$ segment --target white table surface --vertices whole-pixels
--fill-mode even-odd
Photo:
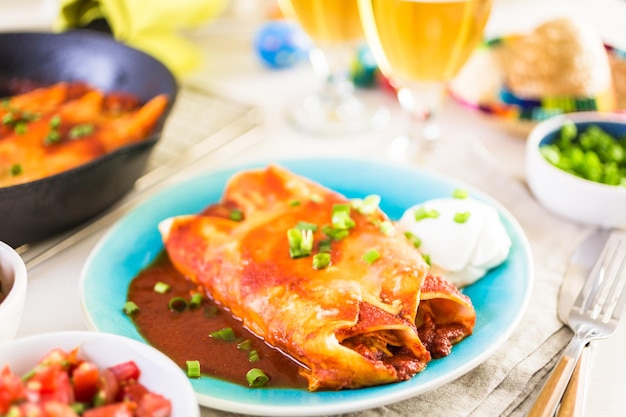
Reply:
[[[188,79],[230,99],[253,105],[263,111],[263,122],[259,128],[249,133],[251,146],[232,155],[224,154],[220,163],[231,164],[256,158],[299,156],[313,154],[331,155],[338,154],[380,158],[386,140],[402,129],[397,104],[388,92],[379,91],[367,92],[367,98],[387,103],[392,112],[392,122],[383,130],[348,137],[320,138],[303,134],[293,129],[286,121],[284,112],[290,102],[317,86],[311,68],[306,62],[287,70],[276,71],[265,68],[254,54],[251,40],[261,21],[250,14],[241,13],[242,9],[192,34],[192,38],[201,45],[208,61],[202,71]],[[27,303],[17,337],[57,330],[85,329],[81,311],[77,284],[84,262],[102,233],[98,233],[50,260],[30,270]],[[487,30],[487,37],[530,28],[549,17],[566,14],[582,17],[594,24],[606,39],[617,46],[626,47],[626,0],[589,0],[551,1],[495,0],[493,12]],[[441,115],[447,137],[471,143],[476,154],[484,158],[477,163],[490,164],[497,175],[508,175],[520,181],[524,178],[523,156],[525,141],[448,100]],[[595,344],[589,386],[586,416],[623,416],[626,409],[626,363],[623,354],[626,343],[626,325],[622,325],[613,337]],[[3,0],[1,9],[7,14],[14,10]],[[16,19],[25,18],[20,7]],[[10,27],[20,26],[13,18]],[[554,250],[571,250],[565,246]],[[23,26],[29,26],[27,17]]]

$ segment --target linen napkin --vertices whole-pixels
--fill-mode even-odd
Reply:
[[[222,13],[229,0],[62,0],[58,16],[54,24],[54,31],[61,31],[86,27],[100,19],[104,19],[116,39],[151,55],[160,60],[178,77],[199,67],[202,55],[198,48],[184,37],[182,30],[198,27]]]
[[[420,416],[439,417],[466,417],[525,416],[564,348],[572,336],[572,332],[559,321],[557,314],[558,291],[567,267],[571,254],[580,241],[591,231],[591,227],[578,225],[551,214],[534,200],[523,180],[499,170],[484,160],[479,149],[468,141],[461,141],[454,147],[448,147],[445,155],[431,158],[427,167],[450,177],[460,178],[494,198],[510,211],[523,228],[532,249],[534,278],[531,299],[521,321],[508,339],[486,360],[473,370],[453,381],[413,398],[371,409],[338,415],[342,417],[406,417]],[[202,417],[231,417],[240,415],[202,407],[201,412]],[[509,279],[520,279],[512,275]]]

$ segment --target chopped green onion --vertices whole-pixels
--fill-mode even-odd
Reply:
[[[260,387],[266,385],[269,381],[269,377],[260,369],[256,368],[252,368],[247,372],[246,377],[249,387]]]
[[[378,209],[381,199],[380,195],[369,195],[364,198],[363,203],[360,209],[358,210],[360,213],[365,215],[372,214]]]
[[[311,194],[310,200],[314,203],[321,203],[323,200],[321,196],[317,194],[313,194],[312,196]]]
[[[49,126],[53,129],[57,129],[60,126],[61,122],[61,117],[58,115],[56,115],[52,117],[49,122]]]
[[[380,223],[379,228],[382,233],[387,236],[390,236],[394,234],[395,228],[392,223],[388,220],[385,220]]]
[[[374,262],[379,259],[381,255],[380,254],[376,249],[371,249],[365,253],[362,258],[364,261],[371,265]]]
[[[301,202],[298,200],[293,200],[289,202],[289,206],[294,207],[301,205]]]
[[[235,209],[237,208],[230,210],[228,217],[230,220],[237,221],[242,221],[244,217],[244,216],[243,212],[239,209]]]
[[[325,238],[320,241],[318,247],[318,251],[324,253],[330,253],[331,249],[331,239],[329,238]]]
[[[468,191],[464,189],[455,189],[452,194],[453,199],[454,198],[461,199],[466,199],[469,195]]]
[[[349,231],[347,230],[337,229],[329,225],[324,225],[322,228],[323,233],[333,240],[341,240],[348,236],[349,235]]]
[[[335,204],[332,209],[332,214],[331,221],[333,229],[345,230],[349,229],[355,226],[355,222],[350,216],[350,204]]]
[[[431,259],[430,255],[426,254],[422,254],[422,257],[426,263],[430,266],[431,266]]]
[[[210,337],[224,341],[228,342],[232,342],[236,340],[236,336],[233,329],[229,327],[226,327],[210,333],[209,332]]]
[[[292,228],[287,230],[287,236],[289,244],[289,253],[292,258],[297,258],[310,255],[312,251],[313,245],[313,232],[309,229],[302,229]]]
[[[187,376],[191,378],[198,378],[201,376],[201,372],[200,363],[198,360],[188,360],[186,361],[187,371]]]
[[[458,223],[464,223],[470,218],[471,214],[472,213],[468,211],[466,212],[459,212],[454,215],[454,221]]]
[[[310,230],[313,232],[317,231],[318,227],[315,223],[305,222],[306,221],[301,221],[296,224],[295,228],[301,230]]]
[[[178,296],[176,297],[172,297],[169,302],[168,305],[169,310],[172,311],[181,312],[185,311],[188,306],[188,305],[187,301],[183,298]]]
[[[10,176],[17,176],[23,173],[23,167],[21,164],[17,163],[16,163],[12,165],[11,166],[9,170]]]
[[[77,139],[90,135],[94,130],[94,125],[92,124],[81,124],[72,127],[69,132],[69,137],[72,139]]]
[[[170,290],[170,285],[166,283],[159,281],[160,282],[156,282],[153,288],[154,291],[160,294],[163,294]]]
[[[131,315],[139,311],[139,306],[138,308],[137,304],[132,301],[127,301],[124,306],[123,309],[123,310],[127,315]]]
[[[61,138],[61,137],[60,133],[56,130],[51,130],[48,134],[44,139],[44,144],[49,145],[60,142]]]
[[[7,112],[2,118],[2,124],[5,125],[12,125],[15,121],[14,113],[10,112]]]
[[[321,252],[314,255],[313,258],[312,264],[314,269],[319,270],[319,269],[323,269],[327,267],[331,264],[331,257],[329,253],[323,252]]]
[[[438,211],[433,209],[434,210],[427,210],[423,207],[419,207],[414,213],[414,217],[415,221],[420,221],[424,219],[431,218],[436,218],[440,215]]]
[[[410,231],[406,231],[404,234],[414,246],[415,248],[419,248],[421,245],[421,239],[411,232]]]
[[[191,309],[200,307],[204,298],[202,293],[193,293],[191,297],[189,303],[189,308],[191,308]]]
[[[75,402],[69,405],[69,406],[72,411],[78,415],[82,415],[86,410],[88,406],[88,404],[79,402]],[[7,416],[10,417],[10,416],[11,415]]]
[[[27,133],[28,129],[26,122],[22,121],[20,121],[16,123],[14,129],[15,133],[19,135],[22,135]]]
[[[237,348],[241,350],[248,351],[252,348],[252,344],[251,340],[247,339],[246,339],[241,342],[237,344]]]
[[[257,350],[250,350],[248,353],[248,358],[249,362],[255,362],[260,360],[260,357]]]

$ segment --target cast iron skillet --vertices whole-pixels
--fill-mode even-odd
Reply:
[[[63,81],[83,81],[105,91],[124,91],[136,95],[143,103],[162,92],[169,95],[170,103],[152,135],[141,142],[127,146],[80,167],[52,176],[31,182],[9,187],[0,188],[0,240],[14,247],[27,243],[35,243],[85,222],[107,209],[128,192],[143,172],[150,153],[160,137],[165,120],[175,99],[178,84],[170,71],[160,62],[148,55],[116,41],[109,35],[87,30],[78,30],[59,34],[47,33],[0,33],[0,97],[16,94],[26,89]]]

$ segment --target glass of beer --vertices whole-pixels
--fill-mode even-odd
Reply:
[[[300,102],[290,108],[289,116],[296,126],[310,133],[325,135],[330,134],[347,134],[361,131],[369,127],[384,123],[387,115],[387,110],[378,105],[368,104],[357,97],[350,75],[350,69],[356,56],[357,47],[365,41],[356,0],[277,0],[281,10],[286,17],[295,20],[311,39],[314,45],[309,55],[313,70],[322,81],[323,85],[316,93],[307,96]]]
[[[400,104],[406,111],[411,121],[411,126],[406,135],[396,138],[392,144],[394,152],[406,156],[430,149],[439,142],[441,134],[436,118],[446,91],[446,83],[456,75],[480,42],[491,10],[492,0],[357,0],[366,39],[380,69],[397,91]]]

